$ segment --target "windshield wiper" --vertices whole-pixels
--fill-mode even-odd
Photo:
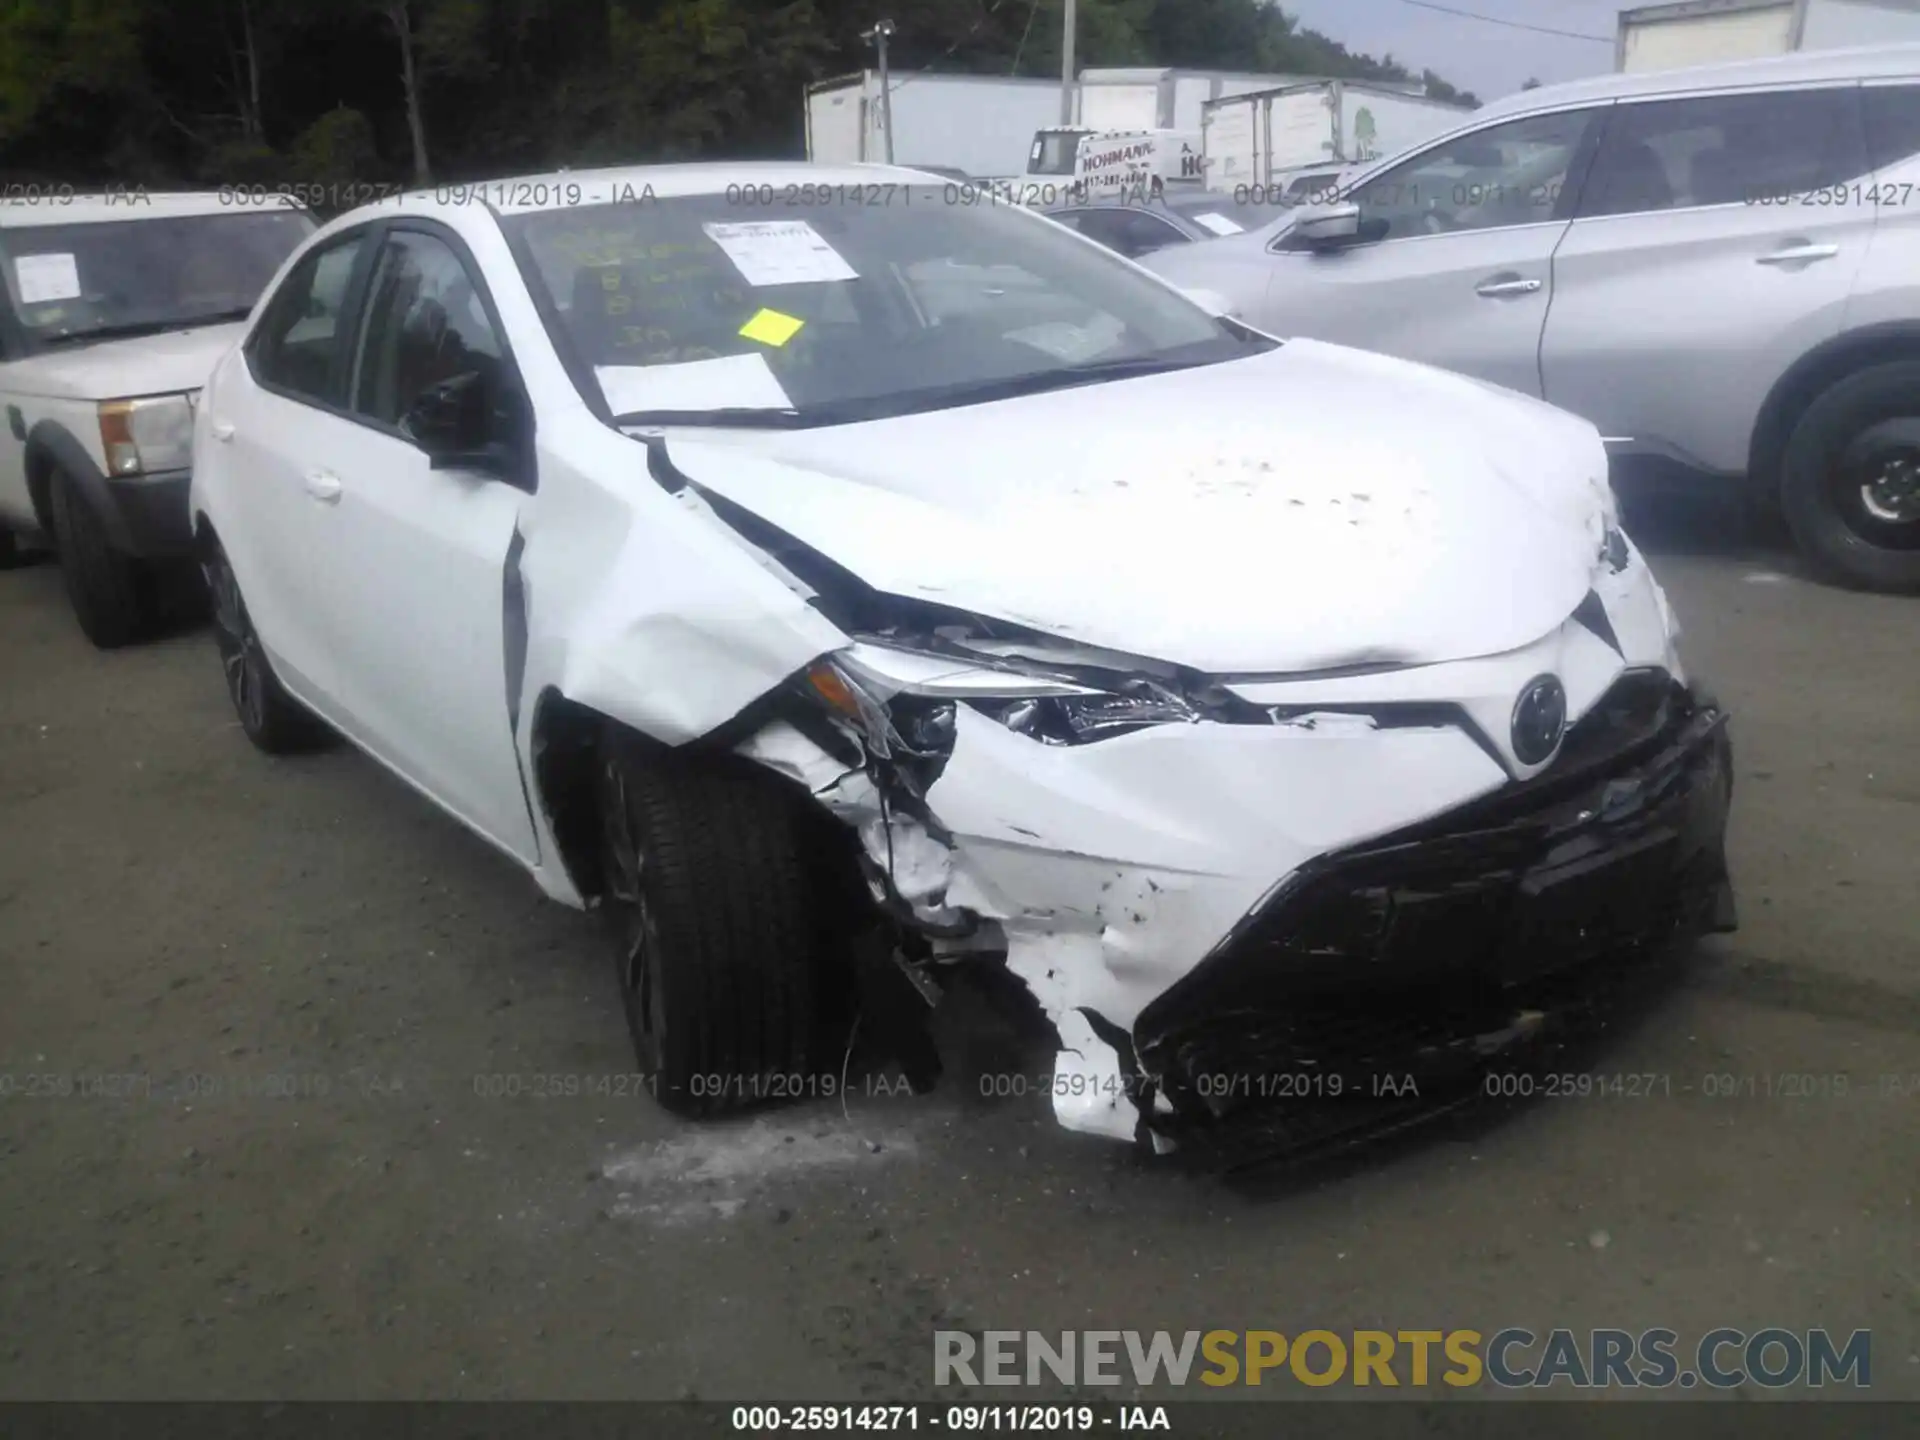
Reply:
[[[689,426],[785,429],[802,428],[819,422],[796,410],[733,407],[696,410],[655,410],[631,412],[614,416],[613,424],[623,427]]]
[[[1157,375],[1219,362],[1215,359],[1198,360],[1137,357],[1087,363],[982,382],[874,397],[859,418],[868,419],[976,404],[1123,379]]]
[[[229,323],[246,318],[251,312],[252,306],[183,318],[104,325],[46,337],[42,343],[49,346],[143,337],[220,323]]]
[[[162,321],[104,325],[83,330],[66,332],[46,337],[42,343],[49,346],[67,344],[89,343],[104,340],[134,338],[167,332],[178,327],[177,322]]]
[[[177,323],[177,328],[186,328],[212,324],[231,323],[246,319],[252,312],[252,305],[248,305],[197,315]]]

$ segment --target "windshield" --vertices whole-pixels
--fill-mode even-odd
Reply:
[[[0,230],[0,270],[15,311],[31,343],[46,345],[161,331],[244,317],[283,261],[316,226],[303,211],[278,211],[132,219]]]
[[[532,213],[505,221],[521,248],[530,283],[545,290],[567,345],[587,363],[615,417],[729,424],[752,412],[808,424],[838,423],[1089,383],[1094,379],[1236,359],[1269,344],[1226,326],[1186,300],[1031,212],[952,186],[898,190],[889,204],[837,204],[768,213],[719,194]]]
[[[1031,147],[1028,168],[1029,174],[1069,176],[1075,174],[1078,150],[1081,140],[1092,132],[1085,130],[1048,131],[1037,134]]]
[[[1252,203],[1242,203],[1223,195],[1211,195],[1203,199],[1182,199],[1169,207],[1203,231],[1216,235],[1226,235],[1258,230],[1272,221],[1274,214],[1273,208]]]

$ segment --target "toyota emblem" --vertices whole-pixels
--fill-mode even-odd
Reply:
[[[1524,764],[1530,766],[1540,765],[1551,759],[1561,744],[1566,729],[1567,701],[1563,684],[1553,675],[1542,675],[1529,682],[1522,691],[1513,711],[1511,735],[1514,754]]]

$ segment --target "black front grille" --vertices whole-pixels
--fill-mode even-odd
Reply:
[[[1242,922],[1199,966],[1147,1009],[1134,1029],[1138,1058],[1179,1109],[1220,1113],[1244,1101],[1329,1095],[1333,1075],[1348,1097],[1371,1087],[1371,1077],[1419,1063],[1448,1070],[1471,1065],[1528,1008],[1563,1005],[1595,961],[1640,953],[1691,929],[1724,928],[1726,895],[1722,840],[1731,781],[1724,718],[1662,674],[1630,672],[1571,730],[1555,763],[1542,774],[1413,828],[1307,865]]]

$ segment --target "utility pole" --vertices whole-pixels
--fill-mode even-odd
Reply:
[[[1075,56],[1076,24],[1076,0],[1064,0],[1064,22],[1062,56],[1061,124],[1068,127],[1074,123],[1074,97],[1076,77]]]
[[[894,140],[891,111],[887,40],[896,31],[893,22],[883,18],[870,30],[862,33],[860,38],[874,43],[877,49],[880,90],[880,112],[884,138],[885,160],[888,165],[894,164]]]

